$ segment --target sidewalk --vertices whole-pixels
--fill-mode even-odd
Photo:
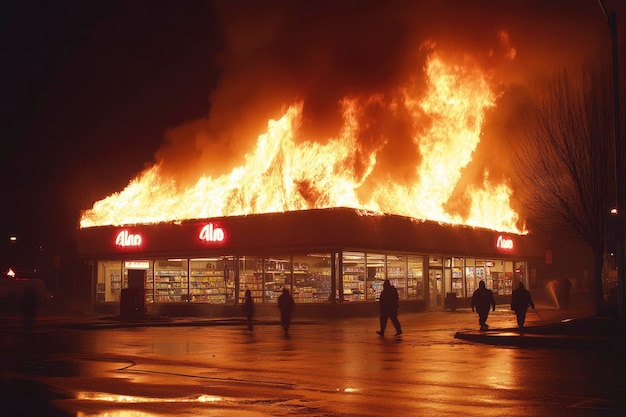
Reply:
[[[526,327],[522,330],[512,326],[515,321],[513,314],[506,305],[498,305],[496,312],[491,313],[488,322],[492,326],[489,330],[467,329],[461,329],[476,320],[475,314],[468,309],[460,309],[453,312],[423,312],[402,314],[406,319],[415,315],[414,322],[450,321],[444,325],[459,329],[453,338],[473,343],[507,346],[550,348],[578,348],[582,349],[611,348],[626,348],[624,321],[613,317],[594,317],[590,308],[574,308],[567,310],[560,310],[547,306],[537,306],[537,311],[530,311]],[[42,315],[37,317],[34,326],[38,329],[64,328],[86,330],[144,327],[204,326],[245,325],[245,319],[241,317],[158,317],[146,316],[134,320],[122,319],[118,316],[94,316]],[[0,318],[0,329],[11,329],[18,330],[23,328],[23,318],[19,316],[5,316]],[[294,325],[312,325],[326,322],[327,320],[294,317]],[[280,325],[278,317],[257,317],[254,325]]]
[[[497,328],[491,328],[487,331],[473,330],[464,330],[456,332],[455,338],[475,343],[505,346],[549,348],[600,349],[624,349],[626,345],[626,331],[624,321],[614,317],[597,317],[583,311],[575,311],[566,318],[557,319],[553,317],[545,323],[528,325],[521,329],[517,327]],[[557,310],[549,316],[557,316],[561,310]]]

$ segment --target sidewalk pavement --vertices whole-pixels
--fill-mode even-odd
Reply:
[[[595,317],[589,308],[575,308],[567,310],[561,310],[536,306],[542,312],[534,311],[541,320],[527,320],[528,325],[522,329],[510,327],[512,313],[505,304],[497,307],[497,312],[490,315],[489,323],[497,323],[488,330],[465,329],[455,332],[454,338],[473,343],[504,346],[551,348],[569,348],[590,349],[607,348],[626,349],[626,322],[615,317]],[[63,315],[39,315],[33,326],[38,329],[64,328],[86,330],[145,327],[204,326],[245,325],[245,317],[164,317],[144,316],[134,319],[123,319],[117,316]],[[0,329],[23,329],[24,322],[22,316],[6,316],[0,318]],[[280,321],[274,317],[259,317],[255,319],[255,325],[279,325]],[[294,324],[318,324],[327,321],[294,317]],[[446,313],[451,316],[455,314],[473,313],[468,309],[460,309],[455,312]],[[422,312],[409,314],[422,315],[443,314],[441,312]]]
[[[559,318],[558,312],[563,310],[556,310],[551,316],[552,320],[540,324],[525,326],[521,329],[517,327],[495,328],[484,331],[478,330],[463,330],[456,332],[455,338],[475,343],[505,346],[548,348],[602,349],[619,349],[623,350],[626,346],[626,322],[618,318],[609,316],[595,316],[583,310],[570,312],[569,317],[565,318]]]
[[[543,326],[531,326],[523,328],[494,329],[485,331],[475,330],[467,330],[456,332],[455,338],[471,342],[493,345],[527,347],[593,349],[608,348],[623,349],[626,345],[623,326],[618,319],[607,317],[595,317],[591,316]]]

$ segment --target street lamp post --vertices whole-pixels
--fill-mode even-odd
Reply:
[[[609,15],[602,0],[598,0],[608,24],[612,41],[612,57],[614,116],[614,161],[616,196],[616,206],[617,226],[615,247],[616,255],[617,277],[618,292],[617,296],[618,310],[618,314],[620,318],[624,318],[624,248],[623,244],[624,238],[624,220],[623,184],[621,164],[621,143],[620,120],[620,110],[618,50],[617,15],[613,10]]]

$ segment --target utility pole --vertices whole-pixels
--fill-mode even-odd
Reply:
[[[612,41],[612,58],[614,114],[614,157],[616,197],[615,213],[617,226],[615,248],[616,255],[617,277],[618,292],[617,296],[618,310],[618,316],[624,319],[624,227],[624,210],[625,210],[623,198],[623,183],[621,163],[622,159],[620,121],[620,108],[618,50],[617,16],[615,10],[608,14],[603,0],[597,0],[607,21],[609,28]]]

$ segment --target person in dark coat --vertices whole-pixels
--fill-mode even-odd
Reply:
[[[280,310],[281,316],[281,323],[285,334],[287,336],[291,321],[292,313],[295,307],[295,302],[290,294],[288,289],[284,288],[281,294],[278,299],[278,306]]]
[[[247,320],[248,326],[248,330],[253,330],[253,326],[252,324],[254,312],[254,302],[251,293],[251,289],[246,289],[244,297],[244,305],[243,303],[244,310]]]
[[[523,329],[524,325],[526,316],[529,306],[531,306],[534,310],[535,306],[529,291],[525,289],[524,285],[521,281],[517,289],[513,290],[512,294],[511,303],[511,309],[515,312],[517,319],[518,327]]]
[[[490,306],[494,312],[495,311],[496,305],[492,291],[486,288],[485,282],[481,280],[479,283],[479,288],[474,291],[471,302],[472,311],[478,311],[480,330],[487,330],[488,326],[486,323],[489,313]]]
[[[388,320],[390,319],[396,330],[395,336],[398,336],[402,334],[401,326],[397,316],[399,305],[399,296],[396,288],[390,284],[390,280],[385,280],[383,284],[383,290],[381,293],[379,302],[380,308],[380,330],[375,333],[379,334],[382,338],[384,334]]]

